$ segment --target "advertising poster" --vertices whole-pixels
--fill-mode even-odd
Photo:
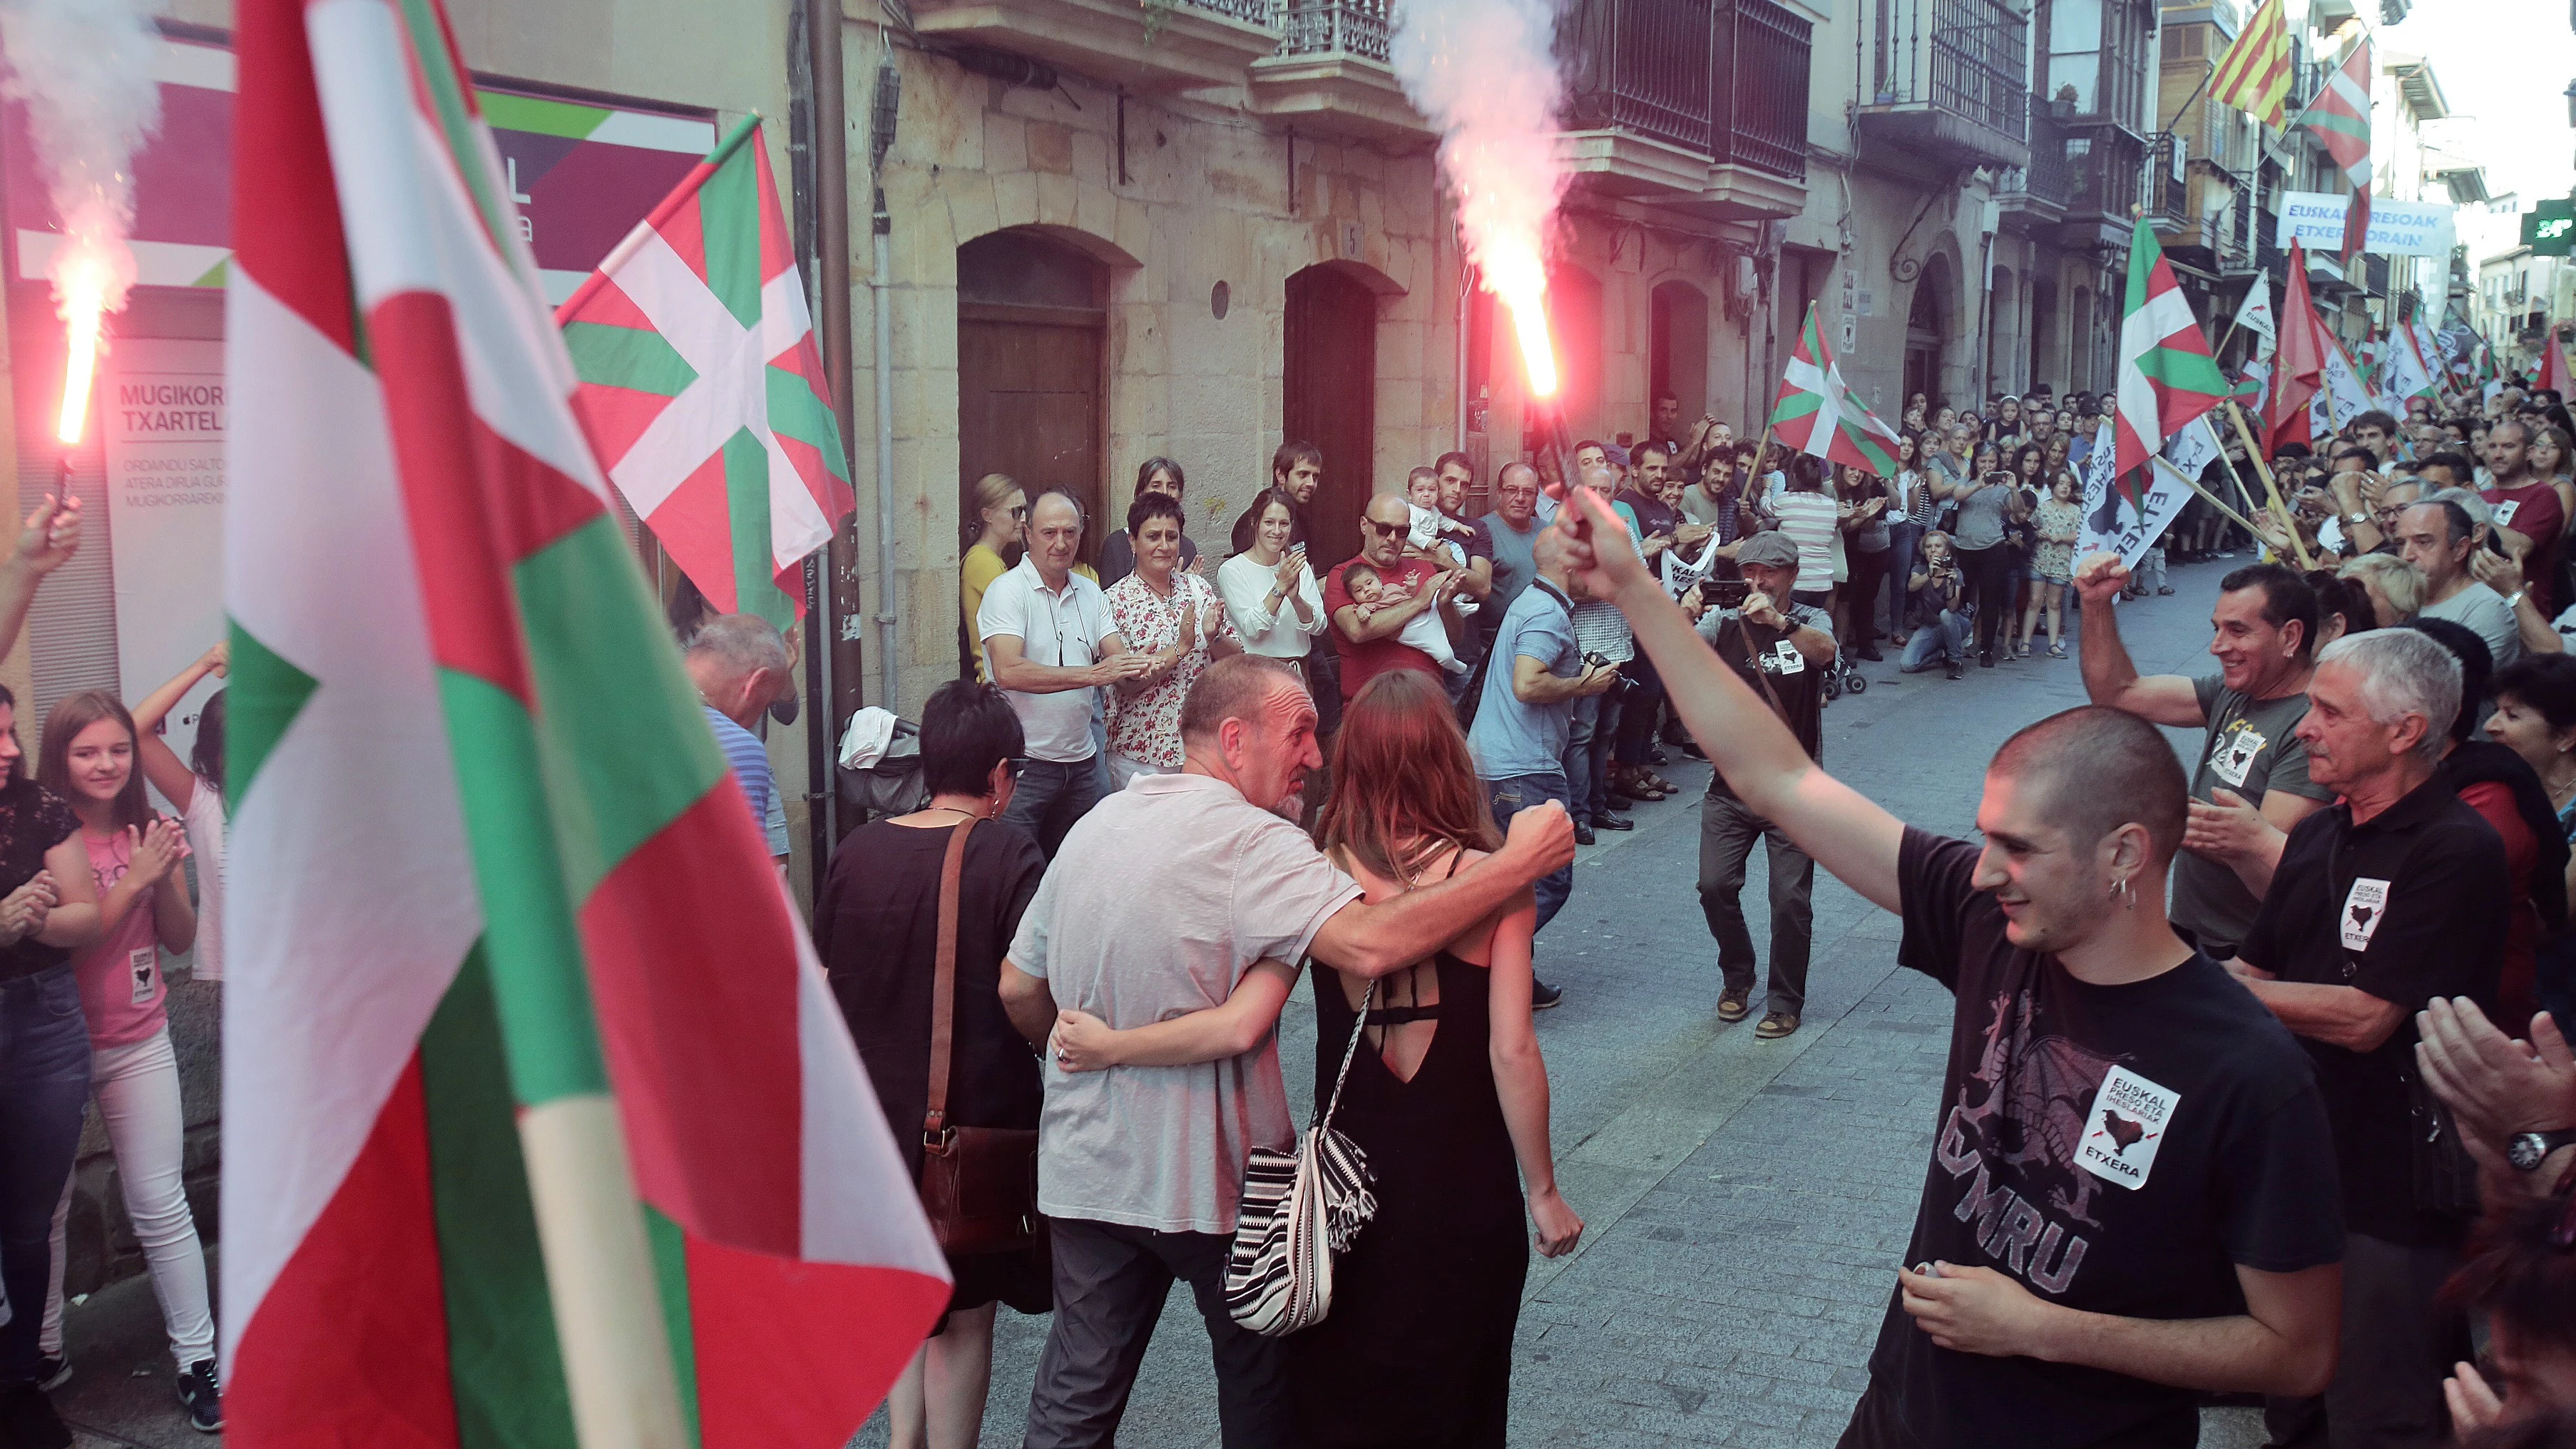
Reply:
[[[222,524],[225,489],[223,343],[209,340],[127,339],[106,357],[97,409],[105,450],[112,581],[121,695],[133,703],[175,676],[222,636],[224,625],[221,581]],[[168,718],[165,739],[184,760],[193,741],[198,710],[221,682],[210,678],[195,687]]]

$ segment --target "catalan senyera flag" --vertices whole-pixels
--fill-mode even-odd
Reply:
[[[2284,12],[2284,0],[2264,0],[2217,62],[2210,81],[2211,97],[2245,112],[2261,124],[2282,130],[2292,70],[2292,49]]]
[[[1798,342],[1789,358],[1770,422],[1775,435],[1801,452],[1832,462],[1850,464],[1882,477],[1896,473],[1894,448],[1901,438],[1849,392],[1821,329],[1818,305],[1811,302]]]
[[[233,651],[225,1080],[223,1327],[230,1442],[238,1449],[576,1444],[550,1272],[578,1273],[541,1245],[524,1146],[570,1124],[630,1170],[686,1441],[707,1449],[842,1445],[868,1414],[948,1299],[945,1267],[813,955],[610,510],[601,472],[570,410],[576,380],[518,235],[506,185],[436,0],[242,0],[226,367],[233,384],[224,574]]]
[[[846,459],[758,117],[746,117],[612,252],[556,313],[581,382],[573,408],[613,484],[717,612],[755,612],[783,628],[803,613],[801,566],[855,506]]]
[[[2342,254],[2346,266],[2362,248],[2370,220],[2373,175],[2371,127],[2372,44],[2365,38],[2359,41],[2300,117],[2298,123],[2312,132],[2352,185]]]
[[[2229,389],[2208,341],[2146,219],[2136,221],[2129,258],[2126,297],[2118,350],[2115,477],[2142,466],[2189,423],[2217,406]]]

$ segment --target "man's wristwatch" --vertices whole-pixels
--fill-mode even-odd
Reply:
[[[2576,1144],[2576,1128],[2548,1132],[2526,1132],[2511,1137],[2507,1144],[2507,1159],[2516,1170],[2527,1172],[2538,1170],[2553,1153],[2562,1148]]]

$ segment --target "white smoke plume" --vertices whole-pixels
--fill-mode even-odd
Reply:
[[[159,124],[158,92],[151,66],[159,0],[0,0],[0,38],[9,64],[0,91],[25,105],[33,145],[66,239],[55,250],[50,269],[58,306],[77,328],[81,313],[119,311],[136,276],[135,262],[127,240],[134,214],[133,153]]]
[[[1411,103],[1443,133],[1438,153],[1440,167],[1456,198],[1464,244],[1486,287],[1510,303],[1528,348],[1531,328],[1543,321],[1545,237],[1570,176],[1555,151],[1565,87],[1552,50],[1557,16],[1551,0],[1402,0],[1389,60]],[[1532,377],[1539,393],[1553,392],[1553,380]]]

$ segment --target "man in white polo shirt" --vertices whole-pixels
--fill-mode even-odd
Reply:
[[[1033,503],[1027,520],[1028,550],[1021,562],[986,589],[977,622],[993,682],[1003,690],[1023,729],[1027,760],[1002,820],[1030,834],[1051,859],[1066,833],[1097,802],[1100,793],[1096,743],[1091,728],[1096,689],[1146,671],[1152,660],[1130,652],[1109,621],[1104,592],[1094,580],[1072,571],[1084,527],[1079,506],[1062,491],[1048,491]]]

